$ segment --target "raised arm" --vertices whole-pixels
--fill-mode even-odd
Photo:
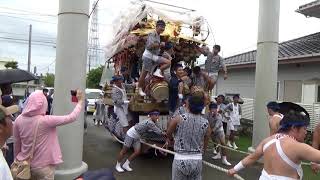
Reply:
[[[50,127],[54,127],[64,125],[75,121],[78,116],[79,116],[83,106],[84,102],[84,94],[79,90],[78,89],[77,94],[78,102],[75,108],[74,109],[70,114],[62,116],[54,116],[50,115],[44,117],[47,119],[43,123]]]

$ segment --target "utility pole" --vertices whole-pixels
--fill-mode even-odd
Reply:
[[[258,33],[256,66],[255,79],[255,95],[254,112],[253,131],[252,148],[248,149],[251,151],[265,138],[269,136],[269,129],[266,109],[266,105],[268,101],[272,101],[276,100],[277,87],[278,67],[278,52],[279,30],[280,0],[259,0],[259,14]]]
[[[31,72],[31,49],[32,33],[32,26],[30,23],[29,28],[29,33],[28,48],[28,62],[27,69],[30,74]],[[27,82],[25,97],[26,95],[26,98],[29,93],[29,82]]]
[[[28,72],[31,72],[31,48],[32,34],[32,26],[30,23],[29,28],[29,33],[28,48]]]
[[[89,10],[89,0],[59,0],[58,29],[56,51],[55,82],[55,90],[53,106],[54,106],[54,115],[65,115],[70,113],[74,109],[75,104],[71,102],[71,97],[70,90],[80,89],[85,93],[86,66],[88,47],[88,32]],[[88,167],[87,164],[82,161],[83,145],[83,130],[84,116],[82,112],[76,121],[67,125],[61,126],[57,129],[58,131],[59,142],[61,146],[63,160],[64,162],[57,167],[54,180],[69,180],[74,179],[86,171]]]

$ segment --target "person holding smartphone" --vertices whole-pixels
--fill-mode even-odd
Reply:
[[[76,94],[72,99],[77,103],[74,109],[70,114],[62,116],[46,115],[47,108],[48,106],[46,97],[42,91],[34,91],[29,97],[26,105],[22,112],[23,113],[16,118],[13,129],[13,133],[15,141],[14,148],[14,155],[16,160],[21,161],[28,159],[30,156],[34,137],[35,129],[38,128],[34,150],[33,158],[31,160],[31,171],[32,179],[40,179],[53,180],[56,166],[63,163],[62,156],[57,134],[57,127],[74,122],[80,114],[84,104],[84,93],[77,89]]]

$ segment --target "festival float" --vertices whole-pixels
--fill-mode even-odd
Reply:
[[[108,80],[107,73],[110,69],[114,69],[114,75],[121,75],[121,69],[125,69],[130,72],[135,69],[139,71],[142,65],[142,55],[145,49],[145,44],[149,33],[155,30],[156,21],[160,19],[166,21],[166,26],[165,30],[161,35],[161,42],[171,42],[174,47],[175,54],[172,60],[171,67],[178,63],[183,64],[184,67],[194,67],[202,53],[201,49],[206,48],[206,43],[210,37],[210,27],[206,20],[203,16],[199,16],[196,11],[179,7],[166,6],[158,7],[142,3],[140,4],[132,4],[129,9],[125,11],[114,21],[113,26],[114,33],[112,42],[105,47],[106,62],[104,71],[100,83],[105,89],[104,103],[111,108],[113,104],[111,96],[112,86]],[[132,125],[146,118],[149,111],[156,109],[160,110],[161,114],[158,124],[163,130],[166,130],[169,111],[167,102],[169,94],[168,83],[163,79],[151,76],[147,79],[145,91],[148,96],[142,97],[138,94],[137,88],[126,88],[127,95],[130,100],[129,107],[129,111],[132,116],[130,125]],[[111,109],[109,107],[108,114],[108,121],[106,126],[109,131],[119,139],[123,139],[124,135],[120,124]],[[164,137],[156,137],[150,133],[150,137],[144,137],[149,141],[158,141],[160,144],[164,142]],[[190,92],[186,86],[184,93]]]

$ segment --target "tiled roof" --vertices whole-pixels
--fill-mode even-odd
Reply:
[[[300,6],[298,10],[295,11],[298,12],[308,17],[313,17],[320,18],[320,0],[315,0],[317,1],[314,1],[310,3]]]
[[[279,60],[286,59],[290,59],[303,56],[315,54],[320,57],[320,32],[313,34],[302,37],[288,41],[280,43],[279,46]],[[255,63],[256,59],[256,50],[252,51],[251,51],[225,58],[225,64],[229,65],[233,65],[248,64]]]

